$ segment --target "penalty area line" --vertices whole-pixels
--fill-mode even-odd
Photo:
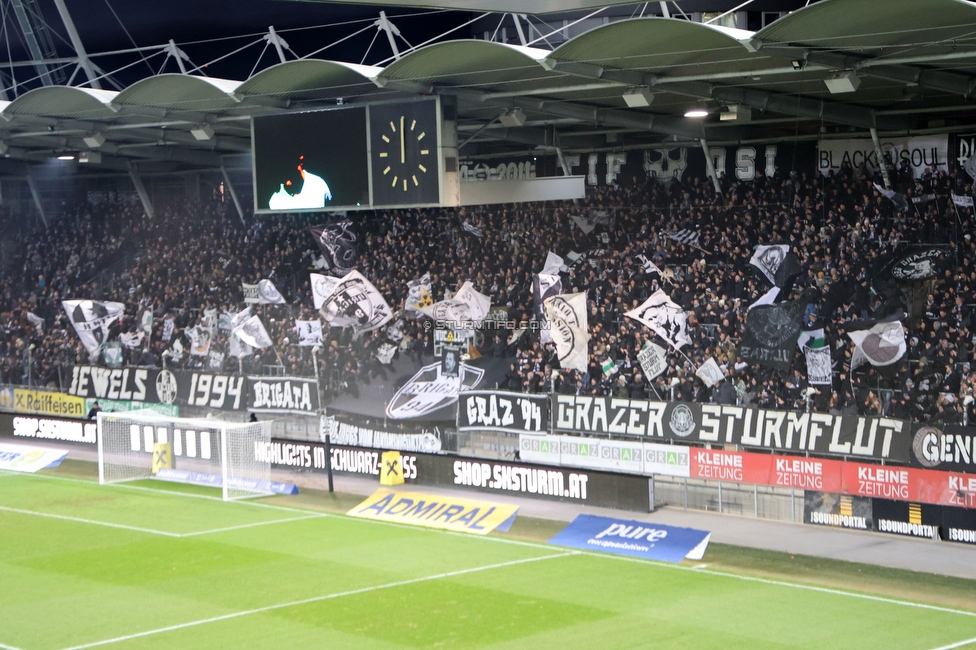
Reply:
[[[5,511],[20,514],[54,519],[107,527],[131,531],[165,536],[175,538],[181,537],[182,535],[175,533],[114,523],[56,514],[13,508],[4,506],[0,506],[0,511]]]
[[[315,519],[320,519],[326,516],[322,514],[312,514],[306,516],[287,518],[238,525],[226,527],[194,532],[179,534],[178,537],[192,537],[230,531],[269,525]]]
[[[362,594],[420,583],[466,575],[506,567],[578,555],[580,552],[567,552],[516,560],[433,575],[367,587],[251,609],[146,631],[95,642],[70,647],[63,650],[80,650],[117,643],[125,641],[198,626],[286,608]]]
[[[938,647],[932,650],[952,650],[976,643],[976,637],[961,641],[951,644]]]

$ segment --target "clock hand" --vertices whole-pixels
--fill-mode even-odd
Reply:
[[[405,163],[405,151],[404,147],[405,143],[404,124],[405,119],[404,116],[401,116],[400,121],[400,135],[401,157],[401,164]]]

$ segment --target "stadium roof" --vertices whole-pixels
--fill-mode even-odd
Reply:
[[[312,59],[286,61],[241,80],[217,79],[196,74],[161,74],[143,79],[119,91],[63,86],[40,87],[0,105],[0,151],[12,160],[41,161],[56,155],[98,151],[103,168],[123,170],[134,160],[217,167],[223,155],[250,151],[250,116],[263,113],[333,107],[337,104],[438,93],[457,96],[463,155],[500,153],[558,146],[570,151],[619,146],[624,134],[628,146],[653,146],[665,141],[706,138],[712,143],[820,137],[824,132],[850,134],[875,128],[886,134],[975,130],[973,94],[976,90],[976,5],[962,0],[824,0],[787,15],[756,33],[672,18],[652,17],[612,22],[583,33],[553,49],[531,43],[521,46],[471,39],[435,43],[414,49],[383,67]],[[527,116],[523,127],[504,127],[499,116],[518,108]],[[683,117],[687,109],[706,108],[711,115],[702,121]],[[628,94],[647,106],[629,106],[623,95]],[[719,121],[720,111],[731,117],[734,106],[736,120]]]

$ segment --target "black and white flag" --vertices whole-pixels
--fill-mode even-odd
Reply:
[[[893,262],[890,268],[891,277],[903,282],[910,282],[924,280],[934,277],[938,272],[946,253],[942,249],[932,247],[910,252]]]
[[[482,230],[477,227],[469,222],[465,221],[461,224],[464,231],[478,238],[482,238],[483,234]]]
[[[242,283],[243,302],[247,304],[257,304],[260,302],[260,298],[257,284]]]
[[[318,320],[295,320],[298,337],[298,346],[319,346],[323,345],[322,323]]]
[[[779,286],[777,283],[777,273],[785,261],[790,248],[789,244],[776,244],[772,245],[758,245],[755,251],[749,262],[761,272],[773,286]]]
[[[800,301],[791,301],[775,304],[758,306],[748,312],[745,330],[739,349],[739,353],[745,361],[781,370],[789,369],[794,353],[794,347],[800,335],[805,305]]]
[[[118,337],[123,346],[129,349],[137,349],[141,347],[146,335],[141,330],[136,332],[123,333]]]
[[[637,355],[638,361],[644,373],[644,376],[647,381],[651,381],[662,373],[667,368],[666,351],[665,349],[653,343],[647,342]]]
[[[124,303],[87,300],[62,300],[63,307],[76,332],[89,354],[95,354],[101,345],[109,340],[109,327],[122,316],[124,309]]]
[[[175,327],[175,320],[171,317],[164,317],[161,336],[161,340],[166,343],[171,342]]]
[[[663,291],[659,289],[637,308],[624,314],[628,317],[634,319],[648,327],[677,350],[685,345],[691,343],[687,328],[688,315],[681,307],[672,301]]]
[[[854,330],[848,330],[847,334],[855,344],[855,349],[849,366],[853,370],[865,363],[869,363],[874,366],[886,366],[895,363],[904,356],[907,349],[907,345],[903,326],[900,320],[878,321],[866,329]]]
[[[379,362],[385,365],[390,365],[397,350],[397,346],[389,342],[384,342],[377,348],[376,357]]]
[[[544,300],[544,316],[549,325],[551,339],[555,345],[560,366],[565,369],[574,369],[584,373],[587,369],[588,361],[588,352],[587,345],[589,340],[586,303],[586,293],[555,295]]]
[[[951,194],[951,198],[954,204],[959,207],[963,207],[974,208],[974,201],[973,197],[969,196]]]
[[[808,382],[812,385],[830,385],[832,382],[832,367],[831,352],[829,346],[812,347],[806,344],[803,348],[807,367],[807,374]]]
[[[222,368],[225,357],[225,353],[211,349],[208,359],[208,367],[212,370],[218,371]]]
[[[412,280],[407,283],[408,293],[405,303],[405,311],[417,314],[423,314],[422,309],[433,305],[431,278],[429,271],[419,278]]]
[[[358,271],[352,270],[345,276],[319,310],[324,320],[332,325],[352,327],[356,334],[372,331],[379,328],[392,319],[392,311],[381,293]]]
[[[26,314],[28,320],[35,329],[38,334],[43,334],[45,323],[44,319],[33,313],[28,311]]]
[[[656,273],[663,277],[663,272],[659,267],[643,254],[639,254],[635,257],[641,265],[645,273]]]
[[[934,193],[930,193],[912,197],[912,203],[918,205],[936,201],[936,196]]]
[[[211,341],[211,334],[209,328],[199,324],[185,330],[185,333],[190,343],[190,352],[191,356],[208,356],[210,351]]]
[[[897,207],[899,211],[907,212],[910,206],[903,194],[895,191],[886,189],[877,183],[874,184],[875,189],[881,194],[890,200]]]
[[[260,316],[254,315],[244,321],[232,331],[232,336],[251,347],[260,349],[272,346],[273,342],[259,317]]]
[[[440,301],[419,311],[437,321],[443,321],[451,324],[439,326],[460,330],[471,330],[479,327],[490,310],[491,304],[489,297],[475,290],[471,282],[467,280],[451,299]]]
[[[281,293],[277,289],[274,285],[271,280],[263,279],[258,282],[258,304],[287,304]]]
[[[548,252],[541,274],[558,275],[562,269],[565,263],[562,257],[550,251]]]
[[[533,275],[533,296],[534,300],[533,311],[533,320],[537,322],[545,322],[544,307],[545,300],[562,292],[562,285],[560,276],[556,274],[551,274],[542,273]],[[551,342],[550,331],[544,328],[540,330],[540,340],[543,344]]]
[[[334,291],[336,286],[341,282],[342,279],[315,273],[310,273],[310,282],[314,308],[317,310],[321,308],[322,304],[331,296]]]
[[[677,242],[694,247],[698,247],[700,238],[700,234],[698,232],[688,229],[682,229],[668,236],[669,238]]]
[[[325,257],[325,261],[329,268],[337,275],[344,276],[355,267],[357,259],[357,236],[352,230],[352,221],[345,220],[329,224],[311,227],[310,231]]]
[[[723,371],[714,358],[708,357],[694,373],[702,380],[706,387],[711,387],[725,379]]]

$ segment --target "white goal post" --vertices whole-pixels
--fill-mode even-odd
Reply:
[[[224,500],[270,495],[270,462],[257,461],[256,449],[270,444],[271,421],[238,423],[208,418],[180,418],[168,416],[147,409],[127,412],[97,413],[97,438],[99,482],[105,484],[153,478],[153,456],[158,444],[169,445],[174,471],[166,472],[172,479],[221,487]]]

